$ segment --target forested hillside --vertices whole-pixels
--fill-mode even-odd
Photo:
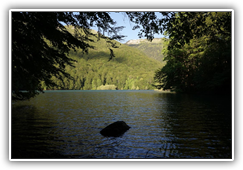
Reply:
[[[156,38],[151,42],[145,39],[131,40],[127,42],[126,41],[126,45],[136,48],[143,52],[149,57],[161,62],[163,62],[164,55],[162,53],[162,49],[165,48],[165,44],[163,43],[167,40],[164,38]]]
[[[89,44],[95,47],[89,51],[87,55],[80,50],[75,51],[72,50],[68,56],[77,61],[73,64],[76,67],[66,66],[66,71],[74,78],[71,80],[65,77],[62,81],[57,78],[53,76],[52,79],[59,86],[53,88],[55,89],[85,90],[114,89],[125,90],[130,89],[134,90],[145,89],[155,89],[152,86],[154,74],[155,70],[162,67],[162,63],[148,57],[144,53],[137,49],[116,42],[116,46],[120,48],[114,48],[113,51],[115,56],[109,62],[110,56],[110,51],[108,47],[109,45],[104,39],[96,40],[95,38],[89,37],[95,41]],[[42,86],[43,90],[48,90],[43,81]],[[72,29],[70,26],[69,30],[71,33]]]
[[[109,38],[119,40],[125,36],[118,33],[124,26],[116,26],[115,20],[111,18],[110,12],[12,12],[11,16],[12,36],[11,48],[12,66],[12,100],[24,100],[34,97],[45,89],[151,89],[152,82],[158,89],[171,90],[187,93],[214,93],[221,94],[226,92],[230,95],[232,87],[232,43],[233,14],[231,17],[232,11],[224,12],[173,12],[159,12],[163,17],[158,17],[155,12],[125,12],[131,22],[135,24],[132,30],[139,30],[138,37],[143,37],[155,41],[154,34],[166,35],[169,39],[164,39],[162,43],[162,50],[154,48],[157,44],[143,42],[139,45],[131,47],[117,43],[120,48],[114,49],[115,46]],[[105,37],[99,34],[95,39],[89,30],[94,26],[99,27],[99,31],[109,35]],[[63,24],[75,26],[67,29]],[[157,57],[161,54],[161,50],[165,56]],[[156,69],[155,78],[153,83],[153,76]],[[163,57],[166,63],[161,63]],[[82,36],[76,32],[83,32]],[[94,50],[89,46],[93,44]],[[138,51],[133,47],[140,48]],[[147,51],[143,49],[150,47]],[[82,31],[77,29],[82,27]],[[143,50],[147,55],[140,51]],[[87,54],[82,53],[89,51]]]

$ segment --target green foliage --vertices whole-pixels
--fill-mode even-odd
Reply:
[[[12,36],[12,99],[21,100],[28,99],[35,96],[44,89],[49,89],[55,87],[58,89],[66,88],[73,89],[82,88],[95,88],[95,80],[93,87],[92,86],[92,81],[86,74],[77,76],[77,72],[66,72],[66,67],[75,65],[74,64],[70,53],[74,53],[77,49],[81,50],[83,54],[86,53],[93,48],[90,44],[90,42],[94,41],[93,36],[97,40],[102,39],[106,41],[106,47],[109,51],[109,61],[113,59],[116,55],[113,49],[119,47],[111,41],[115,39],[120,40],[125,36],[117,34],[124,26],[115,26],[116,22],[110,17],[110,12],[11,12],[12,22],[11,24]],[[140,28],[139,37],[145,36],[148,40],[153,40],[153,33],[162,33],[166,23],[167,23],[169,18],[174,15],[174,12],[160,12],[164,17],[160,19],[156,17],[155,12],[126,12],[125,14],[129,17],[130,21],[136,23],[135,30]],[[98,26],[98,34],[94,35],[94,32],[89,29],[94,26]],[[106,72],[102,73],[100,78],[103,84],[106,80]],[[63,24],[71,26],[71,31],[64,27]],[[96,51],[92,51],[94,55],[99,55]],[[117,83],[123,88],[122,82]],[[106,81],[112,81],[111,77]],[[121,62],[122,58],[116,61]],[[108,33],[108,37],[103,33]],[[86,69],[86,67],[81,69],[81,70]],[[74,81],[73,76],[76,76]],[[106,52],[105,50],[103,56],[104,56]]]
[[[114,39],[122,39],[123,36],[118,35],[118,31],[124,27],[115,27],[115,23],[108,12],[12,12],[12,45],[12,99],[28,99],[34,96],[44,89],[96,89],[102,85],[109,84],[113,84],[119,89],[151,89],[153,81],[152,77],[154,71],[163,65],[147,57],[140,51],[118,43]],[[230,89],[231,71],[231,14],[222,12],[159,12],[163,15],[159,19],[154,12],[125,12],[131,22],[135,23],[134,29],[140,29],[138,34],[139,38],[145,37],[152,42],[155,33],[162,34],[166,29],[166,34],[169,35],[168,48],[164,50],[163,56],[165,56],[166,66],[156,72],[155,80],[158,85],[166,89],[173,88],[182,91],[198,91],[202,89],[209,89],[209,91],[226,89]],[[97,34],[89,29],[94,26],[98,26],[99,30]],[[61,22],[72,27],[64,27]],[[104,35],[105,32],[109,34],[109,38]]]
[[[226,13],[220,12],[216,13],[210,12],[208,13],[178,13],[178,14],[173,23],[171,23],[171,27],[167,30],[170,35],[170,39],[167,50],[164,51],[166,54],[165,60],[167,61],[166,65],[161,69],[157,70],[155,76],[155,81],[157,84],[157,88],[170,89],[178,91],[176,92],[199,93],[220,93],[224,92],[231,93],[231,12]]]
[[[162,66],[161,63],[153,59],[149,58],[143,53],[139,50],[122,44],[116,41],[111,42],[115,44],[120,47],[115,49],[114,50],[115,57],[110,60],[110,52],[107,48],[107,44],[105,40],[100,40],[98,41],[91,37],[89,38],[94,40],[89,44],[95,48],[90,49],[88,54],[84,54],[81,50],[76,50],[76,52],[72,50],[70,52],[69,57],[76,61],[74,64],[75,67],[66,66],[66,72],[71,75],[74,79],[66,79],[66,78],[62,81],[53,77],[52,79],[55,83],[60,85],[48,88],[42,83],[42,88],[51,89],[65,89],[88,90],[97,90],[106,89],[107,85],[113,85],[117,87],[110,89],[128,90],[149,89],[153,89],[152,83],[153,79],[154,71]]]
[[[12,99],[21,100],[28,99],[38,94],[43,89],[49,88],[55,86],[60,86],[64,85],[69,87],[71,89],[76,88],[73,82],[66,83],[67,79],[72,80],[72,76],[66,72],[66,66],[73,66],[74,61],[69,55],[70,50],[74,51],[78,49],[87,54],[88,50],[93,47],[88,44],[93,40],[88,37],[92,36],[94,39],[94,34],[88,29],[94,25],[98,26],[100,31],[108,30],[111,36],[111,38],[106,37],[101,34],[96,34],[96,39],[106,39],[107,47],[110,51],[110,59],[114,57],[112,49],[116,47],[111,41],[113,39],[120,39],[124,36],[117,35],[117,31],[122,27],[114,27],[115,23],[107,12],[88,12],[84,13],[80,12],[76,13],[70,12],[12,12],[11,16],[12,18],[12,88]],[[64,23],[67,25],[72,25],[72,34],[60,23]],[[60,81],[53,81],[56,77]],[[44,88],[42,82],[45,82]]]

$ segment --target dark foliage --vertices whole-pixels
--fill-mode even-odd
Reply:
[[[134,30],[136,29],[140,29],[139,33],[138,34],[139,38],[145,37],[149,40],[152,41],[154,38],[154,34],[163,34],[164,30],[168,29],[167,28],[167,24],[171,22],[174,18],[175,12],[161,12],[159,13],[163,15],[160,18],[157,16],[155,12],[126,12],[127,16],[129,17],[130,21],[136,24],[133,28]]]
[[[102,39],[106,41],[110,56],[109,61],[113,60],[115,56],[113,49],[118,47],[112,40],[116,39],[119,40],[123,38],[123,35],[118,35],[119,30],[123,28],[122,26],[115,27],[115,22],[110,16],[109,12],[12,12],[12,79],[12,99],[28,99],[43,91],[40,84],[44,82],[46,87],[49,88],[59,86],[53,81],[53,77],[63,81],[64,77],[72,81],[73,77],[66,71],[66,66],[74,66],[74,59],[69,57],[70,50],[74,50],[81,49],[83,53],[87,53],[94,47],[89,43],[94,41],[90,36],[95,36],[97,40]],[[166,89],[174,89],[185,92],[197,92],[202,90],[215,91],[222,91],[222,89],[229,89],[231,85],[231,12],[160,12],[162,17],[158,18],[157,12],[125,12],[131,22],[135,23],[134,29],[139,29],[139,37],[145,37],[151,41],[156,33],[162,34],[165,30],[170,39],[165,56],[166,66],[156,72],[155,79],[159,87]],[[94,34],[90,29],[93,25],[99,28],[98,34]],[[73,33],[69,32],[63,23],[73,27]]]
[[[155,79],[158,84],[156,87],[166,89],[171,89],[178,92],[193,93],[226,93],[231,94],[231,12],[189,12],[185,13],[181,12],[176,15],[174,20],[169,25],[166,32],[170,35],[170,39],[166,53],[166,58],[167,64],[161,69],[156,72]]]
[[[70,79],[72,78],[65,70],[66,65],[73,66],[74,60],[68,57],[69,52],[72,48],[74,50],[78,48],[87,53],[89,48],[92,48],[88,42],[92,41],[89,36],[94,36],[89,28],[94,25],[98,26],[100,31],[104,31],[108,30],[112,38],[105,37],[101,34],[98,34],[97,39],[106,39],[110,47],[111,59],[114,55],[112,49],[115,47],[110,40],[115,39],[120,39],[124,36],[118,36],[116,31],[122,28],[120,27],[114,27],[115,22],[110,17],[108,13],[104,12],[89,12],[85,13],[59,12],[12,12],[12,99],[28,99],[35,96],[37,94],[42,91],[40,83],[41,81],[45,82],[46,86],[50,87],[57,86],[51,79],[52,75],[61,80],[63,76]],[[61,23],[65,23],[67,25],[72,25],[75,33],[71,35]],[[83,33],[76,31],[82,27]]]

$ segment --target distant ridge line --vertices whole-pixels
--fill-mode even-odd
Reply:
[[[133,39],[126,42],[125,44],[140,44],[141,42],[148,43],[159,43],[160,42],[162,38],[155,38],[151,41],[153,42],[151,42],[146,39]]]

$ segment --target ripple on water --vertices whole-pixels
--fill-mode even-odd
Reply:
[[[231,115],[227,105],[223,100],[198,98],[194,96],[180,96],[173,94],[166,94],[149,91],[123,92],[68,92],[63,93],[58,91],[45,93],[29,101],[13,103],[12,118],[12,143],[13,157],[50,158],[139,158],[231,158]],[[123,120],[131,127],[123,136],[115,138],[109,137],[104,137],[99,133],[101,129],[118,120]]]

